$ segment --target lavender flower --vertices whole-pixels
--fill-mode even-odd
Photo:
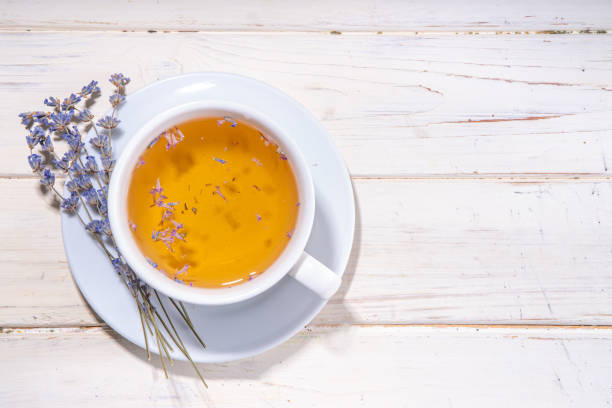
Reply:
[[[93,173],[97,173],[99,169],[98,168],[97,163],[94,157],[92,156],[88,156],[86,157],[85,168],[86,170]]]
[[[115,160],[111,160],[110,158],[102,158],[101,160],[104,171],[109,172],[111,172],[113,169],[115,164]]]
[[[45,131],[39,126],[35,126],[35,127],[31,129],[29,135],[26,136],[26,141],[30,149],[33,149],[45,136]]]
[[[78,187],[76,183],[75,182],[70,180],[65,183],[65,188],[70,192],[74,192],[78,191]]]
[[[81,97],[80,95],[76,95],[73,93],[68,97],[64,99],[61,105],[61,108],[63,111],[72,110],[74,109],[76,104],[81,101]]]
[[[85,173],[85,170],[78,162],[74,162],[70,168],[70,173],[74,176],[79,176]]]
[[[61,204],[61,208],[65,211],[69,213],[75,212],[78,207],[79,201],[78,193],[74,192],[71,192],[70,197],[66,198],[64,198]]]
[[[52,187],[54,185],[55,179],[55,175],[48,169],[44,169],[43,173],[40,180],[41,184],[42,184],[48,187]]]
[[[31,136],[32,135],[26,135],[26,142],[28,146],[30,149],[31,150],[39,143],[39,139],[36,138]]]
[[[94,117],[94,116],[89,109],[84,109],[78,113],[77,118],[78,120],[83,122],[87,122],[91,121]]]
[[[81,141],[81,135],[76,126],[73,126],[73,129],[65,128],[66,133],[62,134],[62,137],[74,151],[79,151],[83,145]]]
[[[98,172],[98,175],[102,182],[106,184],[108,184],[110,181],[110,176],[108,172],[102,170]]]
[[[107,197],[108,195],[108,190],[107,186],[103,186],[102,188],[97,190],[99,196],[102,197]]]
[[[98,198],[97,194],[96,189],[92,187],[92,188],[83,191],[81,194],[88,204],[92,206],[97,206],[98,202]]]
[[[50,117],[51,121],[49,124],[50,130],[53,132],[63,133],[72,119],[73,115],[73,111],[72,110],[64,112],[51,113],[49,117]]]
[[[114,93],[109,97],[109,101],[112,107],[114,108],[116,107],[125,100],[125,96],[122,95],[118,93]]]
[[[112,231],[110,225],[110,223],[108,217],[105,216],[105,217],[102,221],[101,227],[104,234],[110,237],[111,235],[112,237]]]
[[[36,122],[37,123],[42,126],[49,129],[50,123],[46,115],[44,116],[42,116],[37,119]]]
[[[94,80],[92,80],[89,84],[83,87],[80,93],[81,96],[85,98],[90,95],[96,94],[100,92],[100,88],[97,86],[98,82]]]
[[[119,258],[113,258],[111,262],[115,271],[120,275],[123,275],[127,273],[128,269],[127,265]]]
[[[55,157],[52,161],[55,167],[64,171],[65,173],[71,167],[71,163],[74,159],[76,156],[73,150],[68,150],[59,161]]]
[[[120,122],[119,120],[113,117],[110,116],[106,116],[96,122],[97,126],[101,127],[105,129],[112,129],[116,127],[117,127]]]
[[[44,99],[43,103],[48,106],[51,107],[58,107],[60,106],[60,102],[59,98],[53,97],[51,95],[51,97]]]
[[[95,147],[99,149],[103,148],[107,145],[108,141],[108,137],[106,135],[100,134],[89,139],[89,142]]]
[[[17,115],[21,118],[21,122],[26,128],[30,126],[35,122],[39,120],[47,115],[45,112],[39,111],[27,111],[29,112],[24,112]]]
[[[51,153],[54,152],[54,147],[50,136],[47,136],[43,138],[44,139],[40,142],[41,146],[41,149],[42,151]]]
[[[103,232],[103,228],[102,221],[98,220],[93,220],[87,224],[85,228],[88,231],[95,234],[100,234]]]
[[[100,215],[105,216],[107,215],[108,210],[106,196],[105,196],[101,193],[106,190],[100,189],[98,191],[97,189],[99,203],[98,201],[98,211]],[[104,189],[106,188],[105,186]]]
[[[81,190],[89,190],[93,186],[91,180],[89,176],[85,174],[82,175],[74,178],[75,183],[76,183]]]
[[[124,75],[120,73],[116,73],[112,75],[111,75],[109,79],[109,83],[110,82],[116,87],[121,90],[123,90],[125,85],[126,85],[130,82],[130,78],[124,76]]]
[[[28,160],[29,164],[33,171],[33,172],[37,172],[41,170],[42,168],[42,158],[40,155],[36,154],[32,154],[28,156]]]

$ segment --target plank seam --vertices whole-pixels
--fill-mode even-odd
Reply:
[[[180,30],[158,29],[121,29],[103,30],[94,28],[90,29],[72,29],[68,27],[61,29],[27,28],[18,26],[13,28],[0,28],[0,33],[108,33],[141,34],[145,33],[154,34],[190,34],[223,35],[234,34],[247,35],[327,35],[336,37],[344,35],[361,36],[380,36],[384,35],[403,36],[415,36],[428,35],[443,36],[466,35],[505,35],[509,36],[524,35],[611,35],[612,27],[603,27],[595,29],[577,30],[542,30],[512,31],[502,30],[498,31],[490,30],[452,30],[448,31],[424,30],[388,30],[384,31],[368,30],[347,30],[343,31],[331,30],[271,30],[267,31],[247,30],[230,30],[226,29],[212,30]]]
[[[436,328],[445,329],[452,328],[495,329],[528,329],[574,330],[584,329],[595,330],[612,330],[612,325],[593,325],[541,324],[468,324],[436,324],[416,323],[412,324],[396,323],[314,323],[306,326],[305,328],[312,327],[323,328],[328,327],[332,328],[337,327],[384,327],[427,328]],[[20,330],[25,331],[43,329],[81,329],[86,330],[96,328],[100,328],[106,330],[113,330],[107,325],[103,323],[101,324],[73,325],[59,325],[47,326],[43,325],[33,326],[24,326],[0,325],[0,335],[4,331],[10,330],[11,331]]]

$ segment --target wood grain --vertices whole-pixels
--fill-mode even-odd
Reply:
[[[612,177],[609,173],[612,133],[612,12],[607,0],[520,0],[512,2],[476,0],[459,4],[448,0],[427,1],[281,2],[166,0],[108,0],[102,8],[73,0],[55,2],[6,0],[0,8],[0,140],[0,230],[4,235],[0,260],[0,406],[21,407],[111,406],[136,407],[432,406],[437,407],[598,407],[612,404],[609,373],[612,368]],[[349,165],[357,195],[358,215],[355,246],[341,289],[309,327],[284,344],[260,356],[228,364],[201,365],[211,389],[204,391],[187,364],[177,363],[166,381],[157,362],[146,362],[143,351],[109,330],[85,304],[72,280],[63,250],[58,211],[42,199],[38,182],[29,176],[23,130],[16,119],[17,112],[41,107],[42,97],[64,95],[92,79],[103,79],[119,70],[132,77],[131,91],[164,77],[195,71],[227,71],[258,78],[290,94],[322,120]]]
[[[296,31],[460,31],[591,30],[612,29],[612,19],[609,2],[602,0],[571,1],[519,0],[511,2],[479,0],[459,3],[448,0],[437,0],[424,3],[419,1],[370,1],[366,0],[329,2],[317,0],[304,3],[275,0],[256,2],[246,0],[201,2],[196,0],[169,1],[165,0],[107,0],[104,7],[93,8],[90,3],[73,0],[50,3],[42,0],[26,1],[5,1],[0,13],[0,29],[66,30],[158,30],[199,31],[203,30]]]
[[[341,289],[316,319],[315,324],[403,324],[426,323],[564,324],[612,324],[612,232],[609,227],[612,222],[612,183],[581,180],[555,181],[415,180],[354,180],[359,210],[355,247]],[[39,189],[34,179],[0,180],[0,224],[9,238],[0,249],[0,316],[0,322],[4,327],[95,325],[101,324],[88,310],[73,284],[63,251],[58,214],[39,199]]]
[[[386,36],[364,35],[325,36],[317,34],[87,33],[0,33],[0,121],[5,124],[0,139],[3,151],[0,175],[17,176],[29,174],[23,131],[16,118],[17,112],[42,108],[42,98],[51,95],[63,96],[95,77],[105,83],[109,73],[121,70],[133,78],[130,90],[172,75],[196,71],[228,71],[255,77],[276,86],[301,102],[321,120],[334,139],[354,176],[440,177],[445,175],[489,177],[537,174],[607,175],[611,152],[612,80],[609,61],[612,54],[612,35],[533,36],[461,35]],[[98,111],[107,105],[101,100]]]
[[[171,368],[171,380],[165,380],[157,362],[150,364],[144,357],[144,352],[112,333],[101,329],[68,329],[22,330],[0,334],[0,344],[6,352],[0,354],[0,405],[49,408],[70,406],[107,407],[111,406],[132,407],[230,407],[395,406],[471,407],[478,406],[515,407],[603,407],[610,403],[612,396],[608,375],[612,367],[612,330],[603,330],[430,328],[338,326],[308,328],[284,344],[260,356],[228,364],[201,365],[209,384],[209,391],[204,390],[187,364],[180,362]]]

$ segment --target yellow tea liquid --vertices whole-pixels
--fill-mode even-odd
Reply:
[[[153,141],[143,153],[133,172],[128,194],[128,214],[130,226],[137,244],[150,263],[176,281],[193,286],[212,288],[233,286],[254,278],[268,268],[278,257],[291,239],[300,206],[295,179],[287,159],[277,146],[251,125],[227,118],[204,118],[186,122],[168,130]]]

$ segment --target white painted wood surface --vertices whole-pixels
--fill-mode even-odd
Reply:
[[[355,248],[340,291],[316,319],[316,324],[412,324],[416,323],[547,324],[612,324],[612,183],[587,180],[553,181],[356,179],[354,183],[359,211]],[[0,190],[12,193],[0,196],[0,224],[12,232],[12,239],[0,248],[4,272],[0,277],[0,321],[11,327],[97,325],[98,321],[83,303],[70,277],[62,245],[58,213],[40,199],[36,180],[0,180]],[[27,256],[32,247],[37,248],[37,257],[32,259]]]
[[[333,136],[354,176],[411,176],[486,175],[517,173],[581,173],[606,174],[612,149],[608,136],[611,130],[612,80],[609,61],[612,57],[612,35],[468,35],[362,35],[183,33],[0,33],[0,83],[9,97],[0,99],[0,121],[6,125],[0,139],[6,152],[0,164],[0,175],[22,175],[30,172],[23,155],[23,130],[14,117],[23,110],[41,106],[43,98],[76,89],[93,78],[105,78],[111,70],[131,72],[130,90],[172,75],[201,70],[228,71],[258,78],[292,95],[316,115]]]
[[[184,363],[175,363],[170,381],[164,378],[156,362],[153,369],[142,351],[110,332],[100,329],[47,329],[23,330],[2,335],[0,344],[7,352],[2,358],[1,397],[15,403],[8,406],[63,408],[67,406],[112,407],[354,407],[509,407],[525,406],[558,408],[573,407],[606,407],[612,400],[609,374],[612,369],[612,331],[608,329],[581,329],[459,328],[388,326],[330,326],[308,328],[283,345],[260,356],[230,364],[201,365],[211,385],[206,392],[191,374],[191,367]]]
[[[558,0],[553,3],[546,0],[517,0],[512,2],[480,0],[458,3],[451,0],[434,0],[426,2],[415,0],[376,0],[338,1],[312,0],[306,5],[299,5],[292,1],[272,0],[260,1],[236,0],[231,2],[217,0],[205,2],[194,0],[106,0],[103,7],[92,8],[90,3],[74,0],[60,0],[53,2],[38,0],[25,1],[5,0],[0,13],[0,27],[6,29],[19,29],[54,30],[61,29],[84,30],[157,30],[198,31],[205,30],[293,31],[452,31],[597,30],[612,28],[612,17],[607,0]]]
[[[612,131],[612,34],[601,33],[612,28],[612,4],[604,0],[491,2],[409,1],[310,2],[302,4],[274,1],[217,3],[112,0],[94,10],[86,1],[5,1],[0,4],[0,227],[4,237],[0,258],[0,407],[116,406],[199,407],[270,406],[597,407],[611,404],[612,332],[612,186],[608,173]],[[321,119],[346,158],[356,189],[359,219],[355,246],[342,288],[312,324],[289,342],[261,356],[235,363],[202,366],[211,388],[203,391],[188,366],[178,363],[170,381],[165,380],[157,363],[143,361],[143,352],[112,333],[87,307],[73,284],[62,248],[58,214],[44,202],[25,161],[24,134],[16,119],[17,112],[37,107],[46,95],[61,96],[87,82],[120,70],[132,77],[131,91],[162,77],[200,70],[228,71],[256,77],[289,93]]]

